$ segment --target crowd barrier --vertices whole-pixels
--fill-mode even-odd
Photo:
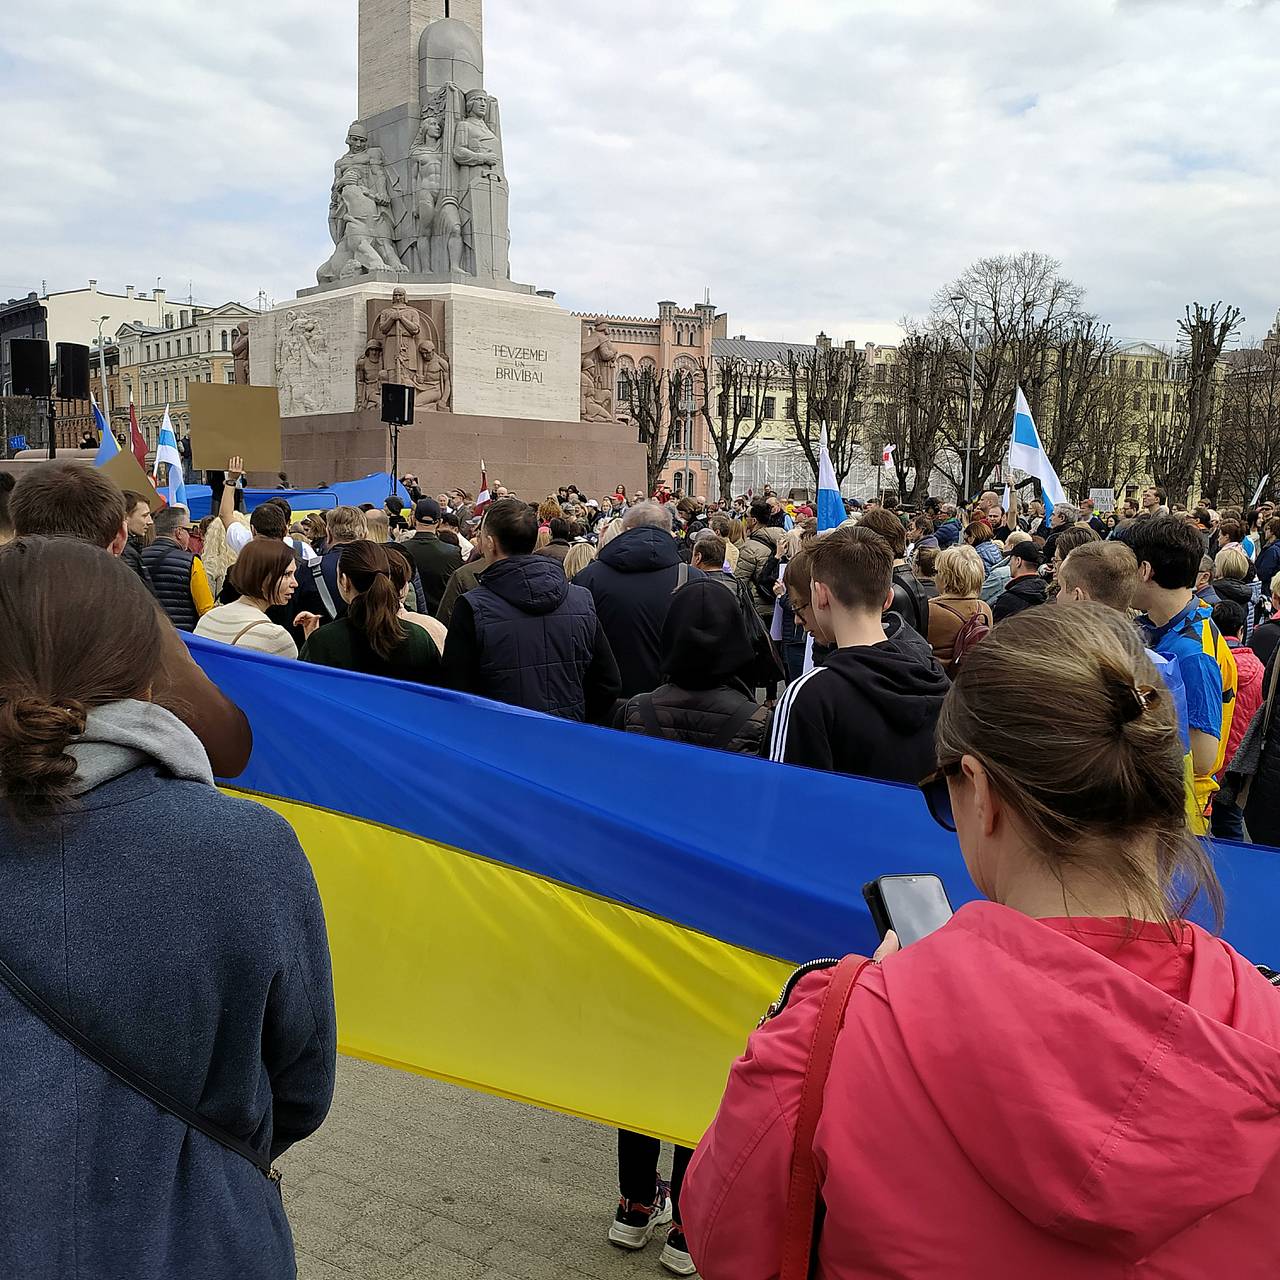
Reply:
[[[307,489],[268,489],[248,488],[244,489],[244,508],[247,513],[274,496],[285,496],[295,512],[323,510],[342,505],[358,507],[367,503],[380,507],[393,489],[389,473],[372,473],[356,480],[339,482],[325,488]],[[197,521],[213,513],[211,487],[206,485],[187,484],[186,489],[188,510],[193,520]],[[393,490],[406,506],[410,505],[407,490],[397,481]]]
[[[250,717],[256,741],[248,770],[225,789],[259,799],[289,819],[309,857],[323,897],[332,949],[341,1047],[345,1053],[661,1137],[695,1142],[713,1114],[730,1064],[794,965],[816,957],[873,950],[877,938],[860,894],[863,883],[883,873],[938,873],[957,907],[975,895],[953,836],[935,826],[915,789],[810,771],[561,721],[467,696],[276,659],[188,636],[192,652],[205,671]],[[1226,935],[1247,957],[1280,966],[1273,922],[1280,911],[1279,851],[1221,844],[1216,854],[1228,904]]]

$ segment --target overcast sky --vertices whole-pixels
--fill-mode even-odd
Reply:
[[[1168,341],[1185,302],[1223,297],[1244,308],[1247,334],[1265,333],[1280,306],[1280,3],[1264,0],[656,0],[640,5],[579,5],[557,0],[490,0],[486,6],[487,86],[501,104],[511,201],[513,277],[553,290],[566,307],[652,316],[661,297],[692,305],[707,287],[735,334],[805,340],[821,328],[841,339],[890,340],[900,316],[924,314],[934,293],[977,256],[1034,248],[1056,255],[1119,336]],[[6,178],[0,203],[0,298],[48,287],[155,285],[209,303],[289,298],[331,252],[325,215],[333,165],[356,107],[356,0],[43,0],[6,0],[0,31],[0,101]]]

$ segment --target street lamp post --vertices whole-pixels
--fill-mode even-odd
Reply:
[[[103,315],[97,322],[98,334],[98,349],[100,378],[102,386],[103,406],[104,419],[110,430],[111,414],[111,406],[106,375],[105,356],[103,337],[103,324],[111,318]]]
[[[969,343],[971,359],[968,390],[967,421],[964,455],[962,502],[968,501],[971,481],[971,458],[973,446],[973,420],[976,373],[976,326],[978,310],[976,300],[972,304],[972,313],[970,319],[966,322],[969,333]],[[962,294],[951,297],[952,302],[958,306],[969,301]]]

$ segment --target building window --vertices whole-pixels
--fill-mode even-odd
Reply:
[[[617,398],[619,402],[630,403],[632,398],[632,386],[630,378],[625,371],[619,376],[617,384]]]
[[[187,336],[186,341],[186,354],[191,356],[192,352],[192,338]]]
[[[772,420],[776,418],[776,398],[773,396],[765,396],[763,402],[763,418]]]
[[[225,382],[228,384],[234,384],[234,368],[232,367],[225,370]]]
[[[753,397],[747,395],[739,396],[739,412],[748,416],[752,414],[754,405]]]
[[[166,340],[165,347],[165,357],[168,358],[171,356],[171,343]]]
[[[1135,412],[1141,409],[1141,394],[1136,392],[1132,396],[1132,407]]]
[[[788,420],[792,420],[795,414],[795,406],[796,402],[794,397],[788,396],[785,403],[785,416]]]
[[[1157,410],[1158,398],[1156,393],[1151,393],[1149,397],[1149,408],[1151,412],[1155,412]]]
[[[185,328],[189,322],[189,312],[183,309],[180,313],[180,327]]]
[[[173,329],[173,315],[170,313],[166,313],[164,317],[164,329]]]
[[[875,366],[874,381],[879,384],[885,383],[887,377],[887,366],[884,364],[879,364]]]
[[[225,351],[229,349],[229,337],[227,331],[223,330],[221,333],[221,350]]]
[[[1171,396],[1167,392],[1163,397],[1163,409],[1165,413],[1170,412],[1171,406]]]

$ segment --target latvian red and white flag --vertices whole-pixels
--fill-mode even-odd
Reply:
[[[479,515],[491,502],[491,496],[489,490],[485,465],[482,459],[482,473],[480,487],[473,510]]]
[[[131,449],[139,464],[145,471],[146,467],[147,444],[140,430],[131,394],[130,393],[129,408],[129,413],[131,444]]]

